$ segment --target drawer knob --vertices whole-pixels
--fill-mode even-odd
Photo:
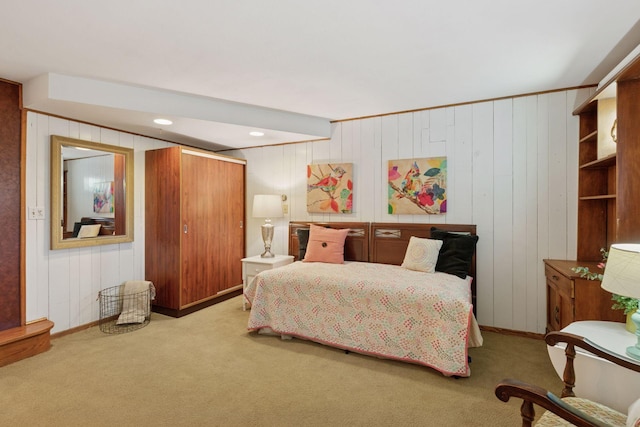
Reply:
[[[552,275],[552,279],[557,281],[558,279],[559,281],[559,276],[556,275]]]

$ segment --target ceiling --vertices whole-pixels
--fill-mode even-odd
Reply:
[[[325,0],[316,2],[293,0],[114,0],[99,2],[83,0],[25,0],[5,2],[0,19],[0,78],[23,83],[25,108],[194,146],[218,150],[318,139],[330,136],[330,121],[368,116],[598,83],[617,64],[640,43],[640,2],[631,0],[520,0],[446,0]],[[172,126],[155,125],[151,120],[160,116],[173,120]],[[262,138],[248,135],[251,130],[263,130]]]

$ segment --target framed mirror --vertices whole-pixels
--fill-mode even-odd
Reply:
[[[50,195],[51,203],[50,215],[51,219],[51,249],[71,248],[132,242],[134,238],[133,231],[134,220],[133,209],[134,192],[133,187],[134,156],[133,149],[53,135],[51,135],[51,191]]]

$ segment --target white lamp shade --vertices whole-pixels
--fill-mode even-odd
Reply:
[[[275,218],[283,216],[282,203],[282,199],[280,195],[254,195],[253,204],[253,217],[258,218]]]
[[[640,298],[640,244],[613,244],[610,249],[601,285],[604,290],[622,296],[634,298]]]

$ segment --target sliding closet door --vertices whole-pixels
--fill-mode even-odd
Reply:
[[[221,226],[220,235],[224,243],[217,258],[219,269],[220,285],[217,292],[242,284],[242,273],[241,260],[244,256],[244,202],[245,198],[244,165],[229,161],[219,161],[217,180],[219,184],[215,188],[217,200],[224,202],[217,204],[216,215]]]
[[[180,308],[181,302],[178,290],[181,285],[181,237],[182,223],[180,215],[181,198],[180,177],[180,163],[181,155],[180,146],[157,150],[150,150],[145,153],[145,279],[153,282],[156,288],[156,297],[152,304],[157,306],[175,310]]]
[[[220,202],[215,195],[217,191],[218,161],[204,156],[188,154],[183,151],[182,160],[182,217],[183,221],[182,248],[182,277],[181,302],[184,307],[216,294],[219,284],[218,266],[216,261],[225,242],[220,233],[221,225],[217,213]]]

